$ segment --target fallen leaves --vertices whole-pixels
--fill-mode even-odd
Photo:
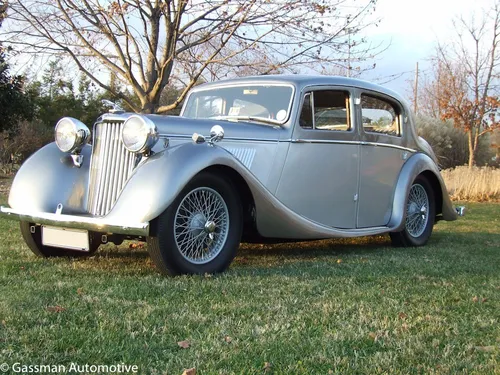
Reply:
[[[196,375],[196,370],[195,368],[191,368],[189,369],[185,369],[183,373],[181,374],[184,375]]]
[[[229,344],[230,343],[232,342],[232,338],[230,336],[226,335],[224,338],[224,341]]]
[[[50,306],[45,309],[49,312],[59,313],[62,312],[66,310],[64,307],[57,305],[55,306]]]
[[[477,303],[480,301],[482,303],[484,303],[488,301],[488,298],[484,298],[484,297],[480,299],[478,296],[475,296],[472,298],[472,302]]]
[[[400,320],[404,320],[409,316],[406,313],[402,312],[401,311],[398,315],[398,316]]]
[[[375,342],[377,342],[385,338],[388,338],[389,336],[389,331],[379,331],[377,332],[369,332],[368,337]]]
[[[177,344],[180,348],[187,349],[191,346],[190,342],[188,340],[185,340],[177,342]]]
[[[493,352],[498,348],[495,346],[474,346],[474,348],[476,351],[483,352]]]
[[[264,365],[263,369],[265,373],[266,372],[269,372],[271,370],[272,366],[273,365],[269,362],[265,362]]]

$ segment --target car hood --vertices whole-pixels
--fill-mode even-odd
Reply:
[[[237,122],[224,120],[200,119],[193,119],[176,116],[148,115],[146,116],[154,122],[160,135],[171,136],[182,136],[191,137],[194,132],[209,137],[211,128],[215,125],[220,125],[224,130],[224,138],[229,139],[278,140],[281,133],[279,126],[246,122]]]

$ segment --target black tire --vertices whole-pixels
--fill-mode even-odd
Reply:
[[[435,222],[435,199],[432,187],[428,181],[424,176],[418,176],[412,184],[406,204],[406,212],[405,225],[403,231],[390,233],[392,244],[399,247],[407,247],[422,246],[426,244],[432,234],[433,226]]]
[[[41,235],[41,226],[37,226],[32,223],[24,222],[20,222],[20,228],[22,236],[27,245],[34,254],[40,257],[87,257],[93,255],[97,250],[100,244],[91,233],[89,238],[90,244],[90,248],[89,252],[46,246],[42,244]],[[31,227],[35,226],[35,233],[31,233]]]
[[[160,272],[166,275],[218,273],[226,270],[234,258],[240,243],[243,223],[241,202],[237,192],[230,182],[217,175],[202,172],[192,179],[173,202],[154,222],[154,235],[147,238],[148,250],[153,261]],[[214,202],[201,207],[193,204],[202,201],[197,198],[207,197],[207,201]],[[189,249],[197,254],[188,254]],[[212,226],[217,220],[220,224]]]

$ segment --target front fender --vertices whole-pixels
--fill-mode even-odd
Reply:
[[[79,168],[74,165],[70,155],[60,151],[54,142],[45,146],[36,152],[25,161],[17,173],[13,181],[8,200],[10,207],[19,210],[24,210],[38,212],[55,212],[58,203],[63,203],[65,214],[80,214],[86,212],[88,188],[89,169],[91,152],[91,147],[86,144],[81,153],[85,159],[83,165]]]
[[[391,218],[388,225],[394,231],[399,231],[403,229],[406,216],[406,203],[409,191],[413,182],[418,175],[427,171],[431,172],[436,178],[440,184],[442,195],[442,214],[444,219],[450,221],[456,220],[458,216],[454,208],[446,188],[445,184],[437,167],[433,160],[427,155],[423,153],[417,153],[410,157],[406,162],[401,170],[395,191]]]
[[[228,152],[219,146],[206,144],[183,143],[155,154],[139,165],[127,183],[113,208],[106,217],[111,220],[125,218],[132,218],[136,221],[148,222],[159,216],[175,199],[190,180],[202,170],[214,165],[222,165],[230,167],[239,172],[246,168]]]

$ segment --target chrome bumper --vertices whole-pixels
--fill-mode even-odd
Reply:
[[[105,218],[101,218],[40,212],[28,212],[20,211],[4,206],[0,206],[0,217],[4,217],[8,219],[58,227],[81,229],[104,233],[147,236],[149,235],[149,222],[142,223],[122,222],[110,221]]]
[[[465,216],[466,212],[466,207],[464,206],[457,206],[456,208],[455,206],[456,213],[457,211],[458,216],[462,217]]]

